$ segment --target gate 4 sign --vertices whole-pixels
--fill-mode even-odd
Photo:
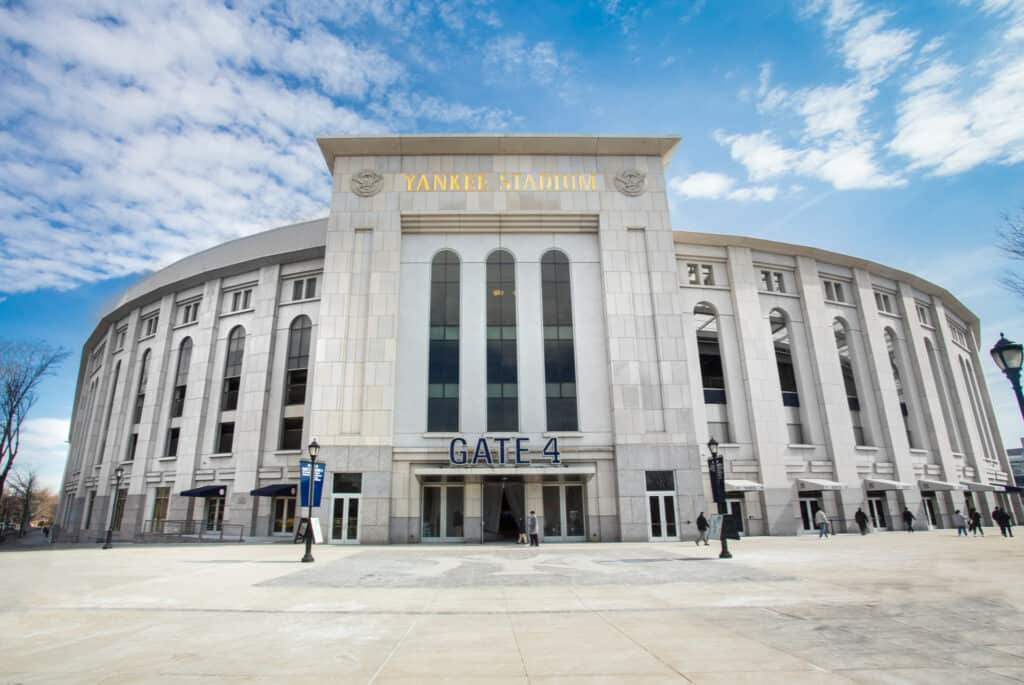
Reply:
[[[476,443],[475,448],[471,451],[466,440],[460,437],[452,438],[449,447],[449,461],[451,465],[462,466],[530,466],[531,460],[524,455],[531,452],[527,445],[529,437],[518,437],[514,438],[500,437],[488,439],[481,436]],[[541,455],[553,465],[560,465],[560,453],[556,436],[547,440],[543,450],[533,452]]]
[[[310,462],[306,461],[300,461],[300,507],[308,507],[309,492],[310,484]],[[325,463],[317,463],[313,486],[313,506],[318,507],[321,505],[321,500],[325,470]]]

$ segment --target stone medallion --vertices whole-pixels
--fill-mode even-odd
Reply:
[[[350,185],[353,193],[362,197],[370,197],[375,195],[381,190],[383,182],[383,176],[373,170],[363,169],[352,176]]]
[[[626,196],[635,197],[642,195],[645,191],[646,187],[646,174],[636,169],[631,169],[622,171],[615,175],[614,182],[615,186],[618,191]]]

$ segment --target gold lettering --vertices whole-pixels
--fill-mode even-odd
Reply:
[[[422,191],[429,191],[430,189],[427,176],[426,174],[420,174],[416,189],[417,192]]]
[[[551,174],[547,173],[542,173],[538,175],[539,183],[539,190],[551,190],[553,186]]]
[[[475,175],[469,174],[468,173],[463,175],[464,190],[471,191],[478,190],[478,188],[474,188],[472,182],[475,178]]]
[[[536,185],[533,174],[527,174],[523,186],[523,190],[537,190]]]
[[[594,174],[579,174],[579,186],[580,190],[588,190],[592,191],[596,190],[596,178]]]
[[[502,190],[506,191],[511,189],[511,184],[508,178],[503,174],[499,174],[499,184]]]
[[[402,175],[405,179],[407,186],[407,191],[413,191],[413,185],[415,178],[414,174],[403,173]]]
[[[480,191],[488,191],[487,177],[485,174],[477,174],[477,189]]]
[[[514,183],[514,189],[518,191],[519,189],[520,191],[520,178],[521,174],[517,173],[515,173],[514,175],[513,173]]]
[[[432,191],[442,191],[447,189],[447,176],[443,174],[438,174],[434,173],[433,176],[433,180]]]
[[[453,191],[458,190],[462,190],[461,186],[459,182],[460,176],[457,174],[449,174],[449,189]]]

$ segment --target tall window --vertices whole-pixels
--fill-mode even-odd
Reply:
[[[930,339],[925,338],[925,346],[933,379],[934,378],[939,397],[944,420],[948,431],[951,447],[954,452],[961,452],[960,429],[949,401],[948,387],[946,377],[938,362],[934,348]]]
[[[285,405],[301,405],[305,403],[309,360],[309,353],[312,327],[310,319],[306,315],[301,315],[292,322],[289,332],[287,356]]]
[[[455,253],[447,250],[438,253],[433,259],[431,268],[430,307],[427,430],[437,432],[448,432],[457,431],[459,427],[459,347],[460,325],[460,261]]]
[[[571,299],[570,271],[568,259],[561,252],[551,251],[542,256],[541,264],[544,338],[547,428],[552,431],[578,431],[574,346],[574,332]],[[514,340],[513,336],[513,365],[514,361]]]
[[[850,412],[854,436],[856,445],[869,445],[861,418],[861,411],[853,364],[852,353],[850,347],[850,338],[846,325],[842,319],[836,318],[833,323],[834,334],[837,348],[848,406]]]
[[[117,532],[121,530],[124,511],[128,492],[127,488],[117,489],[115,496],[114,505],[112,513],[112,520],[111,529]]]
[[[792,338],[786,314],[780,310],[774,308],[769,315],[769,319],[783,404],[785,408],[789,444],[803,444],[807,441],[804,435],[799,407],[800,403],[792,349]]]
[[[237,408],[245,339],[245,332],[243,327],[237,326],[229,333],[224,377],[222,403],[221,409],[226,412]]]
[[[719,343],[719,327],[717,313],[711,305],[702,301],[694,308],[694,314],[702,384],[709,436],[721,443],[730,443],[732,439],[728,417],[723,363]]]
[[[145,399],[145,393],[148,380],[148,369],[150,358],[150,351],[148,348],[143,354],[141,363],[139,380],[135,406],[133,416],[133,423],[138,424],[141,420],[142,411]]]
[[[507,251],[499,250],[488,256],[486,267],[487,330],[487,426],[490,431],[518,431],[518,394],[516,328],[515,265],[513,257]]]
[[[171,418],[176,418],[182,416],[187,387],[187,382],[192,350],[192,343],[191,338],[186,337],[180,345],[175,377],[174,389],[171,406]]]
[[[884,335],[894,381],[897,391],[902,416],[909,444],[912,449],[918,447],[915,435],[911,428],[909,417],[909,410],[900,367],[896,336],[892,328],[886,328]]]

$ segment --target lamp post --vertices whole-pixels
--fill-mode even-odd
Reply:
[[[316,470],[316,462],[319,451],[319,445],[315,438],[314,438],[307,448],[310,456],[310,469],[308,495],[308,509],[307,528],[305,538],[305,553],[301,561],[303,563],[315,562],[312,554],[313,532],[313,520],[314,486]]]
[[[108,528],[106,533],[105,542],[102,549],[110,549],[112,546],[112,537],[114,517],[118,515],[118,503],[120,484],[124,474],[124,467],[118,466],[115,470],[115,475],[116,481],[114,493],[114,502],[110,519],[108,522]]]
[[[733,558],[728,549],[726,520],[727,510],[725,498],[724,467],[724,462],[718,451],[718,442],[712,437],[707,444],[710,456],[708,460],[709,474],[711,481],[713,498],[717,506],[718,512],[722,517],[720,532],[721,551],[718,558],[725,559]]]
[[[990,351],[993,359],[1002,372],[1007,376],[1013,388],[1022,416],[1024,418],[1024,396],[1021,385],[1021,370],[1024,359],[1022,352],[1022,345],[1009,340],[1000,332],[1000,338]]]

